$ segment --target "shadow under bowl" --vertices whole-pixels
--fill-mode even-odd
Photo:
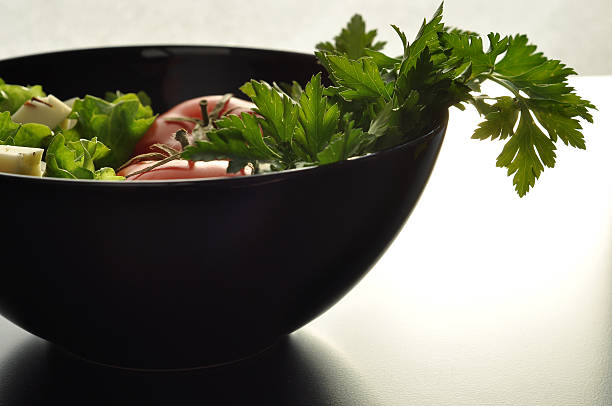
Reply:
[[[278,338],[295,331],[331,307],[361,279],[392,242],[413,209],[433,169],[446,128],[447,114],[430,133],[397,147],[355,159],[317,167],[237,178],[178,181],[143,181],[121,182],[79,181],[0,174],[2,225],[0,244],[3,254],[15,259],[15,266],[3,265],[0,275],[0,313],[22,328],[70,352],[93,361],[128,368],[151,369],[187,368],[218,364],[246,357],[274,343]],[[266,50],[195,46],[147,46],[79,50],[30,56],[0,61],[0,76],[9,83],[42,84],[47,92],[64,99],[86,93],[99,95],[108,90],[134,91],[145,90],[152,98],[154,111],[161,112],[182,100],[206,94],[221,94],[235,89],[251,78],[269,81],[297,81],[304,84],[320,67],[312,55]]]

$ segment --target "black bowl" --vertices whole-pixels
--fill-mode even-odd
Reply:
[[[2,229],[0,236],[3,264],[0,274],[0,313],[17,325],[81,357],[116,366],[151,369],[186,368],[228,362],[253,354],[306,324],[332,306],[359,281],[383,253],[408,218],[432,171],[446,129],[447,115],[432,125],[433,130],[414,141],[371,155],[324,166],[240,178],[169,181],[95,182],[0,174]],[[184,46],[146,46],[79,50],[23,57],[0,61],[0,75],[7,83],[42,84],[47,92],[66,98],[87,93],[100,95],[109,90],[149,92],[156,112],[161,112],[182,100],[207,94],[238,93],[238,87],[251,78],[278,82],[295,80],[303,84],[320,68],[312,55],[252,49]],[[16,265],[8,266],[10,256]]]

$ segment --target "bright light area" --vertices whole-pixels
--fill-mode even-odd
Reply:
[[[493,166],[502,144],[498,142],[469,140],[478,119],[477,113],[453,111],[441,154],[427,188],[402,233],[367,277],[334,308],[310,326],[324,336],[327,332],[347,354],[360,353],[358,369],[380,388],[393,388],[393,392],[380,391],[384,405],[519,405],[582,406],[609,405],[612,400],[611,358],[612,336],[612,177],[609,162],[612,145],[612,104],[607,98],[612,91],[612,76],[603,81],[587,78],[574,81],[579,93],[601,108],[595,118],[597,126],[586,126],[587,151],[577,151],[558,143],[557,168],[545,170],[533,191],[519,200],[505,171]],[[399,365],[394,371],[384,370],[387,365]]]

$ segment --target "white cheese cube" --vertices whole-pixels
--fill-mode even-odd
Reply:
[[[75,119],[70,119],[66,118],[66,119],[62,121],[59,125],[62,130],[65,130],[73,128],[77,124],[77,120]],[[75,101],[79,98],[78,97],[74,97],[67,100],[64,100],[63,103],[70,107],[72,110]]]
[[[16,174],[39,176],[43,175],[42,157],[44,150],[40,148],[23,147],[19,146],[4,145],[0,145],[0,172],[4,172]]]
[[[56,128],[59,124],[64,122],[71,111],[71,108],[53,95],[45,97],[33,98],[28,101],[15,112],[11,117],[14,122],[23,124],[30,123],[37,123],[46,125],[52,129]]]

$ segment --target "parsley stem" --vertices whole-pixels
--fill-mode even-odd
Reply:
[[[494,73],[490,73],[490,74],[485,75],[485,78],[490,80],[502,86],[511,92],[518,100],[522,100],[523,98],[516,87],[511,84],[512,83],[503,78],[500,78],[494,75]]]
[[[140,170],[138,170],[129,174],[125,175],[126,178],[134,176],[150,171],[155,168],[160,166],[173,160],[181,159],[181,157],[182,151],[167,157],[147,167]]]
[[[206,99],[202,99],[199,103],[201,111],[202,117],[203,126],[205,127],[209,125],[210,120],[207,107],[208,103]]]
[[[174,138],[180,143],[183,149],[190,144],[188,139],[187,136],[187,132],[186,130],[181,128],[174,134]]]

